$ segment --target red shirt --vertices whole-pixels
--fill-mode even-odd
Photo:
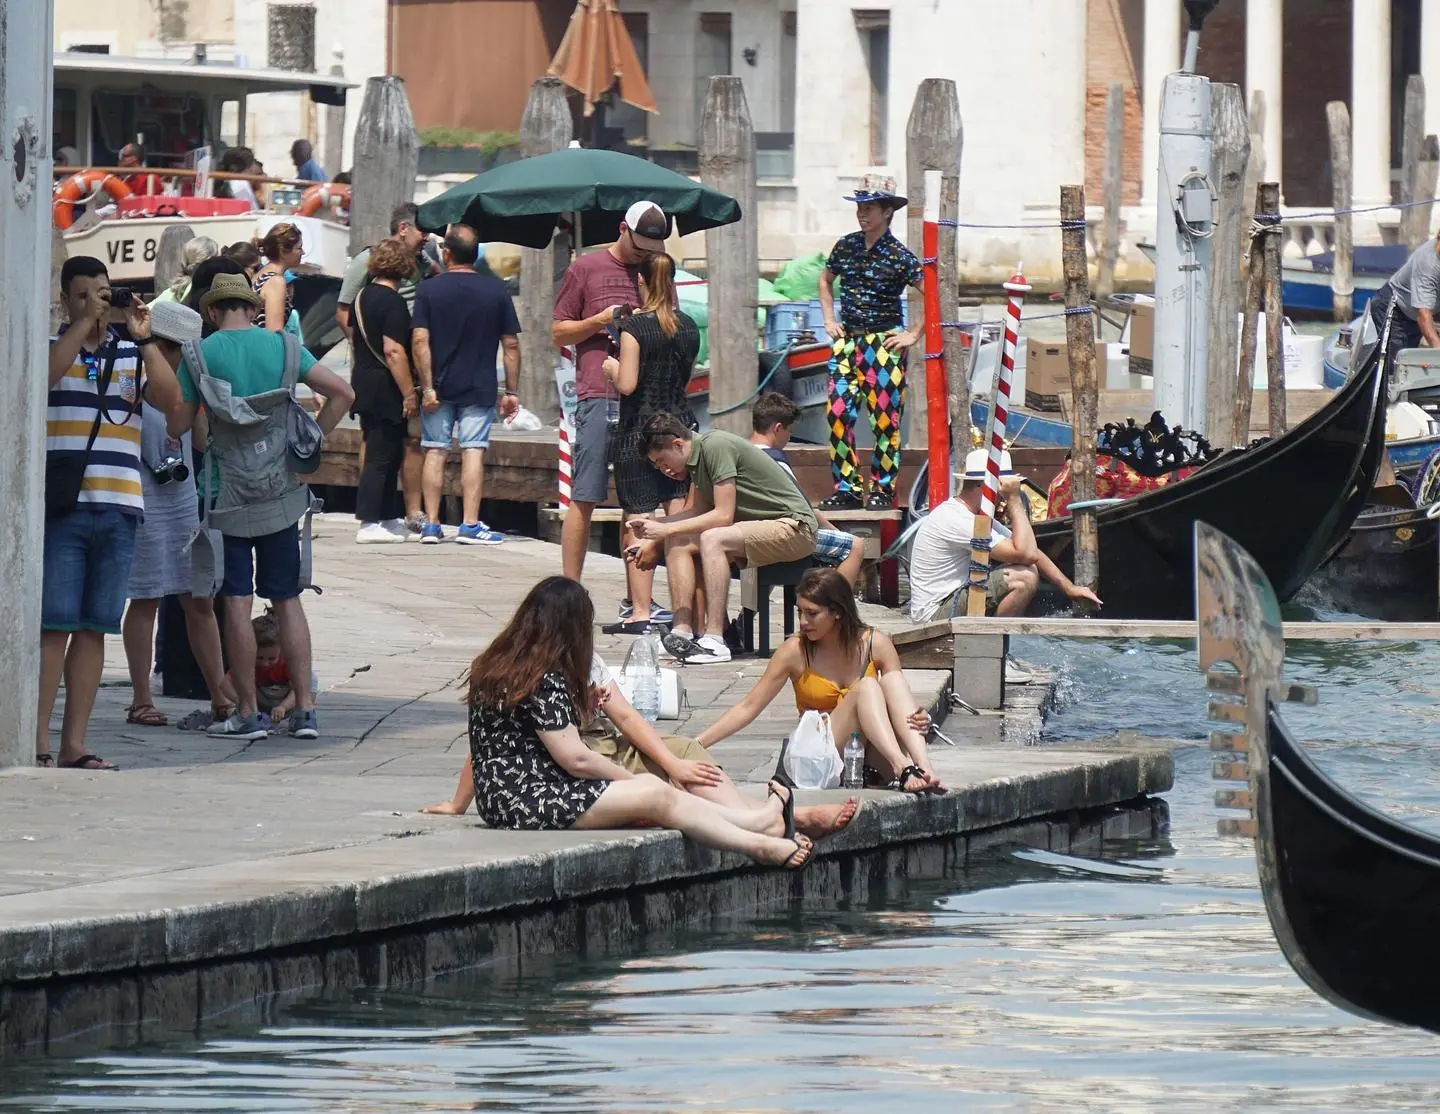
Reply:
[[[123,181],[131,190],[133,195],[141,196],[158,195],[163,192],[163,181],[159,173],[151,172],[138,173],[124,177]]]
[[[555,321],[579,321],[590,317],[613,305],[639,307],[638,268],[621,263],[608,248],[581,256],[566,271],[556,298],[553,317]],[[617,397],[616,390],[603,374],[603,364],[610,351],[610,336],[608,330],[603,329],[576,345],[577,367],[576,374],[577,398],[582,399]]]
[[[258,688],[273,686],[290,686],[292,682],[287,663],[281,658],[268,667],[262,667],[257,663],[255,671],[255,683]]]

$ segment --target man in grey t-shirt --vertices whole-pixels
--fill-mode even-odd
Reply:
[[[1418,347],[1423,339],[1432,348],[1440,349],[1440,335],[1435,324],[1435,313],[1440,307],[1440,236],[1420,245],[1369,302],[1369,314],[1381,336],[1384,332],[1385,316],[1392,303],[1397,311],[1394,315],[1387,355],[1392,360],[1400,349]]]

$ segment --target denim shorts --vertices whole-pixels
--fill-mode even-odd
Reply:
[[[422,447],[426,449],[450,449],[453,437],[461,449],[483,450],[488,448],[490,433],[496,414],[496,408],[473,405],[460,406],[442,402],[436,411],[422,414]]]
[[[300,594],[300,538],[298,523],[280,531],[260,537],[224,536],[224,581],[219,593],[224,596],[241,597],[256,595],[272,602],[298,598]]]
[[[118,635],[127,598],[139,517],[113,508],[81,506],[66,516],[45,520],[43,545],[42,630],[56,632],[87,631]]]
[[[609,463],[610,440],[612,431],[609,419],[610,403],[605,397],[578,400],[574,422],[575,430],[572,451],[572,497],[575,502],[598,504],[605,502],[608,495],[610,482]]]

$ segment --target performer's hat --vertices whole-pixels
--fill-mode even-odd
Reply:
[[[861,178],[857,187],[852,195],[844,197],[843,200],[859,204],[872,202],[886,204],[893,210],[905,206],[907,202],[907,198],[896,193],[896,183],[893,177],[865,173]]]

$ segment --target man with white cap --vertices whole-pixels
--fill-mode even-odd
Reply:
[[[957,493],[926,516],[915,535],[910,561],[911,619],[921,623],[965,614],[975,517],[978,513],[989,454],[982,447],[967,454]],[[987,614],[1005,616],[1022,615],[1037,593],[1040,575],[1054,584],[1071,600],[1085,599],[1099,607],[1101,601],[1089,589],[1074,584],[1037,547],[1025,502],[1020,496],[1020,478],[1014,473],[1009,452],[1002,453],[996,520],[992,526],[991,571],[987,589]]]
[[[572,500],[561,531],[563,575],[578,581],[582,575],[593,508],[608,497],[609,431],[611,419],[618,420],[619,394],[602,369],[607,356],[619,354],[618,321],[641,304],[638,286],[639,265],[646,256],[664,251],[670,221],[658,204],[644,199],[631,204],[620,225],[618,239],[606,249],[578,257],[565,272],[554,306],[552,340],[559,347],[573,346],[576,353],[576,403],[572,469]],[[629,565],[627,574],[634,588],[635,579],[654,575]],[[651,620],[667,623],[671,617],[652,608]]]

